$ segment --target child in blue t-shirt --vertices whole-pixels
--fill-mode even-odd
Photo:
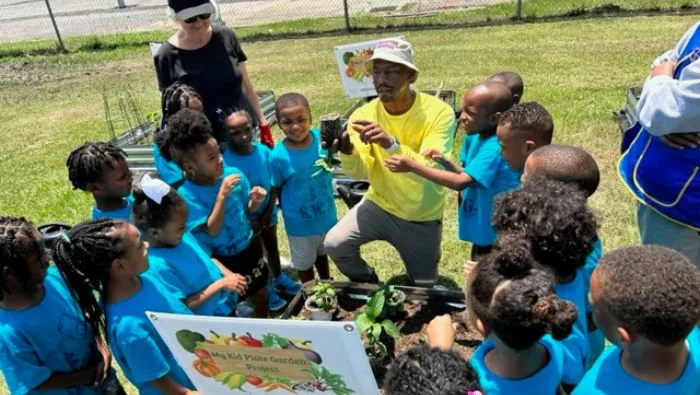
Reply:
[[[572,358],[573,362],[565,373],[564,383],[571,386],[577,384],[585,372],[586,362],[589,355],[588,330],[586,315],[586,279],[582,269],[597,239],[597,222],[595,216],[586,206],[587,195],[577,184],[558,181],[541,175],[529,175],[521,189],[507,193],[500,197],[495,204],[493,223],[498,232],[517,232],[524,239],[530,242],[532,254],[538,263],[552,270],[556,277],[556,295],[575,304],[578,312],[578,317],[571,335],[564,340],[564,345],[568,353],[564,356]]]
[[[11,393],[22,394],[125,394],[110,364],[111,354],[100,337],[86,323],[80,310],[55,267],[49,267],[50,256],[44,248],[39,232],[23,217],[0,217],[0,264],[3,275],[0,284],[0,368]]]
[[[230,316],[235,309],[235,302],[238,298],[236,294],[243,295],[246,291],[246,279],[242,276],[231,272],[220,263],[212,259],[200,246],[194,237],[186,231],[186,222],[188,215],[187,205],[179,195],[163,181],[150,178],[147,174],[133,193],[135,198],[133,213],[134,224],[141,230],[144,241],[149,242],[149,264],[153,266],[153,258],[157,257],[163,260],[169,275],[157,274],[167,283],[176,287],[186,296],[185,303],[195,314],[201,315]],[[168,281],[174,276],[175,280]],[[153,271],[158,273],[158,268]]]
[[[100,219],[80,223],[56,242],[53,252],[55,262],[71,290],[93,332],[106,334],[106,339],[125,376],[134,384],[142,395],[173,393],[194,394],[194,387],[146,316],[144,311],[153,311],[176,314],[193,314],[182,302],[184,295],[146,274],[149,264],[147,257],[148,244],[141,240],[140,233],[134,225],[123,221],[110,219]]]
[[[459,158],[461,167],[446,159],[439,152],[429,151],[421,153],[442,164],[445,170],[424,165],[405,157],[393,157],[386,160],[386,166],[393,172],[410,171],[427,179],[460,192],[462,197],[458,211],[458,236],[460,240],[472,243],[471,259],[475,261],[489,252],[497,236],[490,223],[494,197],[499,193],[517,188],[519,184],[520,173],[512,171],[508,166],[501,155],[496,132],[496,128],[501,114],[513,106],[513,98],[510,89],[502,82],[488,81],[471,86],[464,94],[460,121],[466,133],[463,140]]]
[[[286,304],[285,300],[277,295],[278,291],[290,295],[295,295],[301,290],[301,285],[281,271],[280,259],[277,236],[277,190],[271,186],[272,180],[270,155],[271,151],[267,146],[253,141],[253,124],[249,113],[244,110],[233,113],[224,120],[224,130],[227,135],[228,146],[223,152],[224,166],[236,168],[243,172],[251,185],[261,187],[269,192],[257,211],[249,215],[250,222],[255,232],[260,234],[265,251],[269,268],[272,273],[273,281],[268,284],[268,305],[271,311],[281,310]]]
[[[577,312],[573,303],[560,299],[554,292],[554,277],[549,270],[539,266],[530,252],[530,242],[516,234],[500,233],[495,248],[470,274],[467,302],[475,328],[484,335],[485,340],[474,352],[471,358],[471,365],[476,370],[481,387],[488,395],[507,394],[554,394],[570,365],[565,355],[566,351],[561,342],[571,333],[577,318]]]
[[[155,165],[159,176],[165,182],[174,187],[179,186],[184,180],[184,172],[180,166],[173,161],[165,159],[161,153],[158,144],[161,134],[167,126],[168,119],[180,110],[184,108],[188,108],[196,111],[203,112],[204,110],[202,98],[194,88],[179,81],[176,81],[163,91],[161,98],[161,108],[163,116],[161,121],[160,130],[154,137],[155,142],[153,146],[153,152]]]
[[[587,152],[581,148],[567,145],[551,144],[537,149],[529,155],[525,163],[522,182],[526,184],[529,176],[535,175],[544,176],[552,179],[577,185],[586,195],[587,199],[595,193],[600,181],[600,173],[595,159]],[[595,326],[591,317],[591,307],[587,300],[591,275],[602,255],[602,245],[600,237],[597,237],[592,249],[587,256],[585,263],[582,267],[578,267],[574,280],[569,285],[582,280],[584,287],[583,296],[586,300],[585,305],[586,310],[587,332],[589,347],[589,356],[587,362],[589,368],[604,349],[604,336]]]
[[[658,246],[646,245],[615,250],[602,257],[591,278],[589,298],[593,306],[593,320],[613,345],[606,349],[573,392],[576,395],[619,394],[700,394],[700,331],[697,326],[700,321],[700,271],[687,257],[676,251]]]
[[[95,204],[92,213],[92,218],[115,218],[130,221],[132,200],[131,196],[132,180],[132,174],[126,161],[125,152],[120,148],[110,143],[96,142],[87,142],[71,152],[66,162],[70,180],[74,188],[89,192],[94,196]]]
[[[319,159],[325,156],[325,151],[321,146],[320,132],[316,129],[310,130],[312,121],[309,103],[303,95],[296,93],[287,93],[279,97],[275,105],[278,120],[285,138],[277,143],[270,156],[273,187],[277,188],[286,232],[289,240],[292,266],[298,272],[302,283],[315,279],[314,266],[321,279],[330,279],[328,258],[323,247],[326,233],[337,223],[337,215],[332,188],[332,173],[319,164]]]
[[[250,226],[247,215],[256,212],[265,199],[267,192],[259,186],[250,187],[247,178],[237,169],[224,166],[218,143],[211,134],[211,125],[204,114],[188,109],[183,109],[170,118],[167,131],[162,135],[161,144],[162,154],[168,159],[173,159],[187,172],[186,180],[178,189],[178,193],[185,201],[188,207],[187,227],[205,249],[209,253],[231,271],[245,276],[248,283],[247,294],[253,303],[254,317],[259,318],[267,317],[269,313],[267,302],[267,280],[269,272],[263,258],[262,245]]]

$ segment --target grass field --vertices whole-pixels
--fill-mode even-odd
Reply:
[[[523,75],[526,87],[524,100],[537,100],[549,109],[555,119],[555,142],[582,145],[595,156],[602,170],[602,184],[590,202],[601,221],[601,234],[606,250],[638,242],[632,199],[619,182],[615,170],[618,153],[619,132],[611,113],[622,105],[626,87],[642,84],[654,57],[672,46],[685,30],[697,20],[697,16],[583,20],[541,24],[401,33],[417,48],[416,61],[422,71],[417,86],[424,90],[441,85],[460,92],[470,85],[497,71],[514,69]],[[2,169],[0,196],[0,215],[25,215],[37,224],[55,221],[76,223],[90,216],[91,199],[87,194],[72,190],[67,178],[65,160],[69,151],[84,141],[109,138],[103,116],[101,91],[116,93],[129,85],[146,113],[159,109],[159,95],[148,47],[139,48],[127,47],[118,50],[60,56],[13,59],[0,62],[0,165]],[[344,98],[332,52],[332,46],[379,37],[355,35],[321,38],[254,43],[243,45],[249,57],[249,69],[257,89],[274,89],[277,94],[298,90],[309,98],[315,116],[331,111],[342,112],[352,104]],[[468,254],[468,245],[456,240],[456,193],[449,193],[444,223],[443,258],[440,265],[441,283],[463,287],[462,265]],[[395,251],[382,242],[364,246],[364,255],[384,280],[401,274],[404,270]],[[286,255],[286,240],[281,229],[281,248]]]

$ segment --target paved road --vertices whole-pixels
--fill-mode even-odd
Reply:
[[[131,31],[144,31],[158,29],[167,29],[174,26],[166,17],[166,0],[124,0],[126,8],[117,8],[118,0],[51,0],[51,5],[62,36],[115,33]],[[290,20],[343,15],[343,2],[339,0],[220,0],[222,17],[229,26],[243,26]],[[44,0],[0,0],[0,42],[11,42],[21,40],[51,38],[55,37]],[[503,0],[348,0],[351,15],[374,12],[381,8],[397,9],[409,3],[417,7],[411,11],[420,12],[459,7],[471,7]]]

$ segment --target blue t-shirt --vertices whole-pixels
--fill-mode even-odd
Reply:
[[[686,341],[689,352],[688,360],[684,371],[679,379],[670,384],[654,384],[642,381],[630,375],[621,365],[621,349],[613,345],[607,348],[575,389],[572,395],[635,394],[671,395],[682,394],[700,394],[700,330],[696,326]]]
[[[479,379],[479,383],[484,393],[490,395],[508,394],[529,395],[554,395],[561,382],[564,369],[563,351],[560,343],[552,339],[550,335],[546,335],[539,340],[539,344],[546,348],[549,354],[549,361],[547,365],[529,377],[516,380],[503,378],[492,372],[485,363],[485,355],[495,347],[493,340],[488,339],[475,350],[470,361]]]
[[[316,129],[310,131],[313,139],[309,146],[303,149],[290,149],[284,144],[284,140],[277,143],[271,154],[272,185],[281,189],[280,205],[286,231],[288,235],[296,237],[304,237],[320,235],[324,234],[337,223],[337,215],[332,186],[332,173],[324,169],[315,163],[327,153],[321,146],[320,132]]]
[[[104,211],[99,209],[95,206],[92,211],[92,219],[105,218],[110,218],[121,219],[131,223],[132,210],[134,199],[132,195],[130,195],[126,198],[127,200],[127,205],[124,207],[116,210],[108,211]]]
[[[181,285],[180,291],[187,296],[197,293],[223,277],[223,272],[212,260],[210,256],[204,251],[193,236],[189,232],[184,234],[180,244],[174,247],[150,247],[148,251],[150,259],[151,256],[162,258],[178,280]],[[234,309],[230,301],[232,297],[228,291],[223,290],[218,292],[198,308],[193,310],[194,314],[210,316],[229,316]]]
[[[153,148],[153,153],[155,166],[158,173],[159,178],[168,184],[172,185],[182,180],[184,177],[183,171],[177,163],[165,159],[160,152],[158,145],[154,143]]]
[[[566,368],[563,377],[563,382],[567,384],[574,385],[578,383],[585,373],[586,363],[589,353],[589,347],[586,314],[586,303],[587,297],[585,280],[583,271],[581,268],[577,270],[575,278],[571,282],[564,284],[556,284],[555,288],[557,296],[564,300],[572,302],[577,308],[578,316],[571,334],[565,339],[561,341],[565,349],[564,355]]]
[[[459,158],[465,170],[476,182],[463,190],[463,199],[458,211],[458,235],[460,240],[471,242],[477,245],[484,246],[492,245],[496,238],[496,233],[491,224],[494,197],[503,192],[516,189],[520,186],[520,179],[521,173],[513,171],[501,155],[498,140],[496,134],[483,139],[478,133],[464,136]]]
[[[248,221],[247,210],[249,200],[250,188],[247,178],[237,168],[224,167],[222,176],[215,185],[200,185],[187,180],[178,188],[178,192],[187,204],[189,211],[187,222],[188,228],[207,253],[223,256],[232,256],[242,251],[249,246],[253,237],[253,231]],[[223,223],[218,235],[210,236],[206,230],[206,223],[212,211],[224,178],[237,173],[241,177],[239,182],[231,192],[226,200]]]
[[[149,382],[167,375],[180,384],[190,389],[195,389],[184,371],[177,363],[174,357],[146,316],[144,311],[189,315],[193,314],[182,302],[184,295],[176,294],[177,291],[153,279],[149,274],[139,276],[141,283],[141,289],[135,294],[129,298],[115,303],[106,304],[107,326],[107,335],[114,358],[119,364],[127,379],[136,386],[141,395],[163,394],[149,383]]]
[[[602,242],[600,238],[598,238],[595,243],[593,251],[588,256],[585,264],[582,269],[585,280],[585,284],[586,288],[585,292],[586,296],[586,312],[590,313],[592,309],[587,296],[590,290],[590,279],[594,270],[597,266],[598,262],[603,255]],[[588,356],[587,366],[590,367],[601,354],[605,347],[605,338],[600,329],[597,329],[588,333],[589,349],[589,358]]]
[[[95,344],[95,338],[88,324],[84,321],[82,313],[55,267],[50,267],[44,282],[44,297],[37,305],[20,311],[7,310],[0,308],[0,367],[10,392],[14,394],[82,394],[102,394],[105,389],[86,386],[72,387],[67,389],[44,391],[32,391],[47,380],[54,372],[74,372],[92,367],[100,357]]]
[[[259,186],[267,191],[267,196],[256,212],[249,215],[249,219],[258,220],[266,210],[270,202],[272,178],[270,164],[270,156],[271,152],[268,147],[259,143],[254,143],[252,152],[247,155],[240,155],[227,148],[223,152],[223,158],[225,166],[236,168],[240,170],[246,176],[251,187]],[[277,206],[275,201],[273,206],[270,221],[271,225],[277,225]]]

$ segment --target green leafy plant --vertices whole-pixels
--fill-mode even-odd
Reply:
[[[348,388],[342,376],[331,372],[325,367],[319,364],[314,363],[310,363],[310,368],[303,370],[310,372],[314,375],[316,387],[326,387],[334,393],[338,395],[349,395],[355,393],[352,389]]]
[[[386,292],[380,288],[369,300],[363,312],[359,314],[355,317],[355,322],[359,330],[366,335],[367,342],[366,347],[368,354],[373,357],[382,358],[386,357],[388,354],[387,346],[382,338],[382,334],[385,334],[392,338],[397,339],[400,335],[399,330],[391,320],[385,317],[388,305],[387,304]]]
[[[324,283],[320,283],[311,288],[311,294],[314,298],[314,305],[320,309],[327,311],[331,311],[335,309],[337,299],[336,298],[336,292],[331,284]]]

